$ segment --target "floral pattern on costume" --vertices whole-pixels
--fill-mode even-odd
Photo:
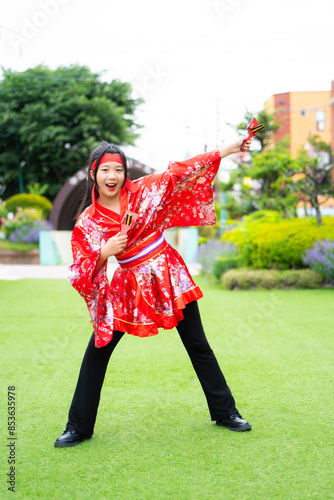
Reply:
[[[145,262],[127,269],[118,267],[109,286],[107,275],[107,261],[95,277],[94,272],[101,249],[108,239],[120,231],[120,222],[126,210],[130,210],[139,215],[134,226],[129,232],[127,248],[118,257],[129,250],[134,248],[155,232],[162,232],[168,228],[182,226],[213,225],[216,221],[213,199],[212,182],[218,170],[221,158],[219,150],[194,157],[184,162],[171,162],[164,173],[146,176],[132,182],[127,180],[125,186],[121,191],[121,214],[117,214],[99,205],[93,192],[93,203],[80,216],[73,231],[72,240],[73,263],[70,267],[68,277],[70,282],[86,301],[94,329],[96,347],[102,347],[112,340],[113,330],[118,330],[142,337],[158,334],[158,328],[172,329],[183,317],[182,309],[190,302],[202,298],[202,293],[193,280],[180,254],[169,245],[159,254]]]

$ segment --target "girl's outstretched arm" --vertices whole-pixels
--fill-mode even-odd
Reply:
[[[234,153],[240,153],[241,151],[241,147],[245,138],[241,137],[232,143],[225,145],[220,148],[219,149],[221,157],[222,158]],[[246,142],[244,147],[244,151],[248,151],[250,147],[252,140],[250,140]]]

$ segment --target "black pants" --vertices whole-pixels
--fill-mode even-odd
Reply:
[[[209,345],[204,332],[198,308],[196,301],[187,305],[183,311],[184,319],[178,323],[177,330],[187,351],[205,394],[212,420],[217,420],[225,418],[237,411],[235,407],[235,402],[213,352]],[[94,333],[90,340],[82,364],[76,388],[69,412],[69,418],[66,429],[73,429],[79,434],[86,436],[93,434],[94,427],[103,383],[110,356],[124,334],[114,330],[112,342],[101,348],[96,348],[94,344]]]

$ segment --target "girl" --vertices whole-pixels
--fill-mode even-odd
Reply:
[[[94,329],[83,360],[65,431],[54,443],[56,447],[68,447],[76,445],[92,436],[96,419],[102,385],[110,356],[125,332],[142,338],[158,334],[158,328],[171,329],[176,327],[193,365],[206,397],[211,417],[219,425],[234,431],[252,430],[250,424],[242,418],[235,405],[234,399],[204,333],[196,300],[202,298],[202,292],[194,282],[181,256],[164,240],[163,230],[177,226],[211,225],[216,223],[213,201],[212,182],[218,171],[221,159],[232,153],[239,152],[243,142],[241,138],[234,143],[182,162],[171,162],[164,173],[150,175],[131,182],[127,177],[127,161],[123,152],[116,146],[103,141],[92,153],[89,160],[89,173],[86,196],[79,210],[80,215],[73,230],[72,239],[73,263],[69,269],[69,281],[86,301]],[[107,275],[107,258],[116,255],[119,265],[109,286]],[[251,141],[247,141],[245,149],[249,149]],[[125,222],[126,211],[130,211]],[[121,229],[129,230],[126,235]]]

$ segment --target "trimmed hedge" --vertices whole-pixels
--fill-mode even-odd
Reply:
[[[294,270],[281,271],[277,270],[256,270],[240,268],[241,269],[231,269],[222,275],[222,283],[225,288],[231,290],[240,289],[245,290],[257,288],[274,289],[289,288],[307,289],[320,288],[324,280],[324,278],[318,273],[310,269]]]
[[[43,218],[47,219],[50,212],[52,208],[52,204],[46,197],[38,195],[30,194],[18,194],[11,197],[6,200],[6,210],[15,214],[17,210],[20,206],[22,209],[29,208],[35,208],[41,211],[43,215]]]
[[[13,243],[7,240],[0,240],[0,252],[3,251],[10,251],[25,252],[39,248],[39,244],[29,244],[22,242],[17,243]]]
[[[240,255],[231,256],[233,255],[225,257],[216,257],[216,259],[214,263],[212,273],[214,277],[218,280],[221,278],[222,274],[226,272],[230,269],[237,268],[240,264],[242,256]]]
[[[298,218],[292,219],[279,219],[268,221],[268,217],[264,217],[257,220],[253,217],[246,217],[244,221],[238,224],[232,229],[225,232],[222,238],[223,241],[229,241],[237,245],[242,255],[245,266],[263,269],[281,269],[304,268],[305,264],[303,263],[302,254],[318,240],[323,240],[327,238],[334,241],[334,217],[328,216],[323,218],[323,226],[318,226],[315,218],[310,218],[302,219]]]

